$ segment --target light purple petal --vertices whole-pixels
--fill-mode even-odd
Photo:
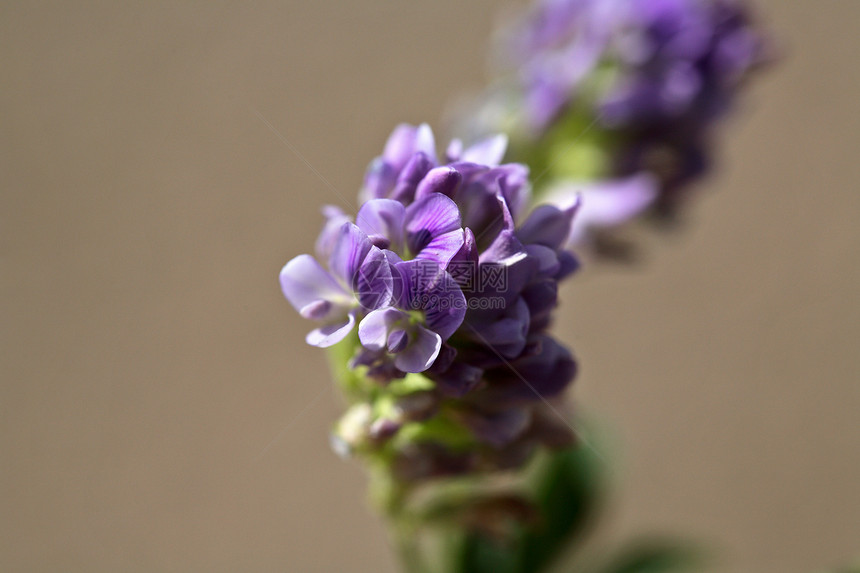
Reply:
[[[408,322],[408,315],[402,311],[392,307],[388,307],[372,311],[359,322],[358,332],[360,341],[363,346],[369,350],[376,351],[386,348],[390,331],[397,325]]]
[[[416,326],[412,332],[412,338],[406,348],[395,356],[394,361],[396,367],[405,372],[416,373],[425,371],[432,365],[439,353],[442,345],[442,340],[439,335],[420,326]]]
[[[377,157],[370,164],[366,172],[362,188],[359,194],[360,203],[372,199],[386,197],[394,185],[398,173],[391,164],[387,163],[383,157]]]
[[[355,323],[355,318],[354,313],[348,313],[345,319],[341,322],[325,325],[310,332],[306,337],[306,341],[308,344],[322,348],[327,348],[343,340],[349,333],[352,329]]]
[[[316,242],[315,249],[318,257],[323,260],[328,260],[336,242],[340,234],[340,230],[344,223],[351,222],[351,218],[340,208],[332,205],[325,205],[322,210],[325,220],[324,227]]]
[[[330,301],[319,299],[303,307],[299,312],[299,313],[303,318],[311,320],[322,321],[326,319],[334,308],[334,306]]]
[[[402,124],[397,126],[389,137],[383,152],[382,158],[396,170],[401,170],[416,152],[422,152],[435,161],[435,141],[431,128],[426,124],[422,124],[418,127],[407,124]]]
[[[405,213],[405,208],[402,203],[391,199],[375,199],[367,202],[359,209],[356,219],[356,223],[361,230],[366,233],[373,244],[382,248],[389,248],[396,251],[402,250]],[[380,239],[386,240],[388,244],[384,244]]]
[[[423,123],[417,127],[415,138],[415,152],[420,152],[426,155],[436,164],[436,159],[435,140],[432,130],[428,124]]]
[[[534,276],[538,267],[538,261],[529,257],[525,247],[515,234],[513,219],[504,200],[499,195],[498,199],[504,216],[504,224],[502,229],[489,247],[479,255],[478,290],[486,296],[496,296],[504,298],[506,304],[510,303]],[[499,282],[490,277],[503,277],[503,281]]]
[[[305,254],[296,257],[287,263],[280,272],[280,282],[284,295],[297,311],[301,311],[309,305],[320,300],[329,301],[338,305],[347,305],[351,303],[353,298],[312,256]]]
[[[409,341],[408,338],[408,333],[402,329],[395,329],[388,335],[387,342],[387,349],[389,353],[397,353],[405,349]]]
[[[459,161],[463,152],[463,148],[464,148],[462,140],[456,138],[451,140],[445,154],[446,159],[448,163]]]
[[[547,201],[558,204],[568,201],[577,192],[581,194],[581,205],[574,219],[569,241],[570,244],[581,244],[587,240],[589,230],[593,228],[610,227],[619,225],[636,216],[647,208],[658,196],[658,183],[651,175],[643,173],[626,179],[604,182],[579,185],[568,183],[550,190],[547,195]]]
[[[498,166],[501,162],[507,149],[508,139],[506,135],[502,134],[498,134],[486,138],[472,145],[463,151],[459,158],[462,161],[491,166]]]

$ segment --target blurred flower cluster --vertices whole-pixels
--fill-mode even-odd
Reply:
[[[675,216],[693,182],[703,175],[711,165],[713,131],[734,103],[746,77],[771,58],[772,49],[755,24],[748,5],[739,0],[539,0],[501,32],[496,57],[500,71],[496,85],[461,111],[457,130],[472,134],[501,131],[511,134],[515,159],[528,163],[541,178],[541,188],[548,196],[566,198],[574,189],[583,193],[583,206],[575,241],[582,244],[594,239],[592,231],[614,227],[646,211],[666,217]]]

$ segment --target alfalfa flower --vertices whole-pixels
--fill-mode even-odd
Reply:
[[[711,163],[713,131],[732,108],[746,78],[770,59],[772,51],[744,0],[540,0],[502,33],[497,59],[503,61],[497,83],[471,107],[463,121],[472,135],[503,130],[511,135],[513,158],[526,161],[542,174],[540,193],[552,186],[556,198],[565,187],[582,193],[583,209],[575,241],[590,241],[592,230],[614,227],[648,210],[665,215],[673,215],[689,193],[690,184],[706,173]]]
[[[501,164],[507,144],[505,136],[490,136],[468,147],[454,140],[440,161],[430,127],[402,125],[395,128],[382,153],[368,168],[355,219],[336,207],[325,208],[326,225],[317,241],[318,257],[328,260],[326,268],[309,255],[300,255],[286,265],[280,275],[284,294],[304,317],[323,323],[307,337],[312,345],[338,347],[353,404],[335,431],[338,450],[386,460],[391,478],[403,484],[445,475],[491,471],[523,464],[538,447],[571,442],[570,428],[545,424],[546,400],[557,399],[575,376],[576,364],[570,353],[546,332],[557,301],[557,284],[576,270],[578,262],[566,249],[578,203],[531,206],[528,168],[521,164]]]

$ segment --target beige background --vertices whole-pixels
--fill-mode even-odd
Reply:
[[[0,13],[0,173],[2,177],[2,378],[0,395],[0,570],[5,572],[394,571],[383,531],[364,506],[362,470],[328,452],[327,430],[340,408],[327,378],[323,354],[301,342],[307,326],[281,297],[275,276],[286,259],[312,248],[322,203],[341,201],[255,114],[255,108],[343,195],[352,201],[366,166],[397,121],[438,121],[449,95],[482,85],[484,48],[499,1],[370,2],[314,1],[246,5],[208,2],[84,3],[3,2]],[[644,532],[674,532],[712,543],[724,556],[716,571],[807,572],[860,554],[860,216],[859,1],[768,0],[759,4],[785,45],[786,60],[751,90],[744,111],[725,131],[721,173],[704,186],[685,230],[648,242],[650,257],[635,270],[600,268],[569,283],[557,330],[575,349],[584,366],[575,396],[614,429],[618,494],[606,525],[612,539]]]

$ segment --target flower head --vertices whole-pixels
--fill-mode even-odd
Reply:
[[[559,395],[574,377],[576,368],[572,355],[547,334],[559,282],[577,269],[577,260],[565,249],[579,203],[539,206],[530,211],[529,171],[523,164],[501,164],[508,143],[504,136],[489,136],[468,147],[455,139],[439,161],[430,127],[402,125],[395,128],[381,155],[370,164],[360,196],[363,202],[354,219],[336,207],[325,207],[326,224],[317,241],[317,256],[327,260],[327,269],[309,255],[300,255],[288,263],[280,275],[284,294],[302,315],[322,324],[307,337],[309,343],[326,347],[340,342],[351,347],[349,367],[361,381],[358,401],[338,427],[338,450],[368,452],[390,448],[387,458],[402,464],[418,454],[436,475],[474,470],[475,455],[485,464],[510,465],[541,443],[560,439],[536,428],[545,399]],[[449,433],[420,440],[400,438],[405,428],[416,424],[454,428]],[[451,441],[453,435],[475,444],[465,460]],[[358,336],[347,338],[355,327]]]

